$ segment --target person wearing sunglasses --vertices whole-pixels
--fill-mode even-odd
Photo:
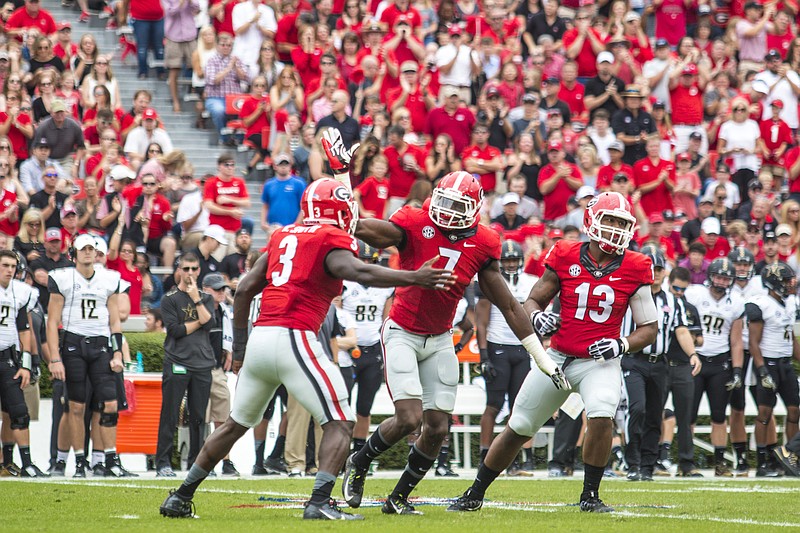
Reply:
[[[160,126],[159,116],[155,109],[151,107],[146,107],[142,113],[141,120],[141,125],[135,128],[128,133],[124,145],[124,151],[126,156],[131,162],[132,168],[137,171],[140,165],[146,161],[159,154],[152,154],[148,153],[148,149],[155,143],[160,147],[163,154],[169,153],[173,151],[173,144],[170,136],[168,132]]]
[[[241,228],[244,215],[244,209],[250,207],[251,203],[245,182],[241,177],[235,176],[236,166],[233,154],[225,152],[218,157],[218,174],[207,181],[204,194],[204,207],[209,211],[209,224],[221,226],[224,230],[225,247],[221,247],[215,250],[213,255],[217,261],[221,261],[227,254],[235,252],[235,232]]]
[[[20,180],[24,189],[32,196],[36,194],[45,187],[44,173],[46,168],[50,166],[54,167],[59,177],[66,179],[68,176],[58,162],[50,158],[51,150],[50,146],[46,138],[41,138],[39,142],[32,147],[32,156],[21,164],[20,169]]]
[[[177,247],[177,242],[171,231],[173,216],[169,200],[161,193],[159,183],[154,174],[142,173],[140,177],[140,185],[131,187],[124,192],[131,206],[131,220],[130,235],[138,247],[145,247],[147,252],[155,256],[160,256],[162,265],[172,265],[174,261]]]
[[[180,257],[175,275],[178,283],[176,288],[167,292],[162,301],[161,307],[163,323],[167,331],[164,349],[165,353],[162,382],[162,403],[156,455],[157,477],[176,477],[170,466],[181,402],[187,390],[189,397],[190,439],[189,462],[194,463],[203,442],[202,431],[212,380],[212,371],[216,363],[210,337],[211,328],[218,327],[215,317],[213,298],[200,290],[201,282],[198,278],[201,271],[200,258],[191,252]]]

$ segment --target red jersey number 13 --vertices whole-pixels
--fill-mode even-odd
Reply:
[[[591,309],[588,310],[588,316],[593,322],[600,323],[606,322],[610,317],[615,299],[615,294],[613,288],[607,285],[597,285],[591,291],[592,296],[597,297],[598,301],[599,310]],[[587,308],[589,301],[590,283],[584,282],[577,286],[575,290],[578,297],[578,303],[575,314],[575,318],[579,320],[584,320],[587,313]]]

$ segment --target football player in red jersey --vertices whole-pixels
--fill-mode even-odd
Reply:
[[[304,510],[304,519],[353,520],[363,517],[341,512],[330,497],[338,473],[347,456],[354,420],[348,401],[348,393],[339,369],[325,355],[317,338],[317,333],[334,297],[342,293],[343,278],[376,287],[418,285],[445,293],[456,281],[450,270],[431,267],[440,258],[435,254],[416,271],[392,270],[357,260],[358,244],[351,234],[357,219],[357,207],[348,188],[335,180],[321,179],[312,183],[302,195],[303,225],[288,225],[272,234],[265,255],[258,259],[251,270],[239,283],[234,301],[233,369],[238,373],[237,392],[230,417],[208,439],[180,488],[169,495],[160,508],[162,516],[189,517],[195,513],[192,498],[199,485],[239,438],[260,422],[267,404],[281,383],[323,427],[319,468],[311,497]],[[249,302],[262,290],[261,312],[248,341]]]
[[[620,400],[621,382],[620,355],[639,351],[656,340],[658,315],[650,289],[654,277],[651,259],[639,253],[626,251],[637,225],[629,203],[621,193],[604,192],[589,202],[584,217],[584,232],[591,238],[589,243],[562,240],[554,244],[545,258],[546,271],[530,292],[525,308],[535,321],[555,296],[560,292],[562,326],[553,335],[548,354],[560,366],[583,400],[588,421],[583,448],[584,486],[580,501],[580,510],[588,512],[610,512],[614,510],[599,499],[599,487],[610,452],[612,439],[612,420]],[[569,391],[552,389],[538,372],[530,372],[519,391],[507,426],[493,442],[472,486],[449,507],[449,511],[476,511],[481,508],[485,492],[491,483],[514,459],[523,443],[530,439],[568,397]],[[622,320],[629,305],[637,327],[629,337],[619,338]]]
[[[521,342],[556,390],[567,390],[569,385],[560,369],[543,350],[530,319],[508,288],[499,268],[500,240],[497,234],[478,222],[484,194],[479,182],[468,172],[459,171],[445,175],[433,191],[429,204],[419,208],[405,206],[393,214],[388,221],[372,219],[358,221],[355,235],[377,249],[395,246],[400,250],[400,268],[414,270],[424,263],[424,256],[440,256],[445,269],[452,270],[457,279],[450,291],[434,291],[427,289],[398,288],[389,315],[382,329],[386,382],[395,407],[395,415],[382,423],[363,448],[349,457],[344,472],[343,497],[352,508],[360,505],[370,462],[412,432],[422,423],[422,431],[411,450],[406,468],[381,510],[387,514],[421,514],[408,501],[409,494],[432,466],[448,429],[448,420],[454,407],[459,373],[452,338],[452,325],[457,305],[465,290],[476,275],[483,295],[498,307]],[[334,134],[322,139],[331,167],[341,181],[349,181],[348,166],[352,151],[346,152],[340,146],[341,140]],[[552,313],[540,313],[536,331],[544,335],[558,326],[558,316]]]

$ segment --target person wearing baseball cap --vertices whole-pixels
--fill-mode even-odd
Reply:
[[[607,151],[609,159],[609,163],[600,167],[596,186],[599,192],[605,192],[610,190],[615,175],[622,173],[626,175],[628,179],[632,179],[633,175],[633,167],[623,162],[623,157],[625,153],[625,146],[623,142],[618,139],[609,144]]]
[[[698,66],[693,63],[684,64],[683,69],[677,68],[669,74],[669,88],[671,107],[671,117],[674,131],[677,139],[676,148],[677,154],[686,151],[688,147],[689,135],[694,132],[698,132],[703,135],[702,152],[707,152],[707,142],[705,134],[705,129],[702,125],[704,114],[703,97],[707,82],[706,76],[699,76]]]
[[[44,245],[44,253],[29,263],[29,269],[33,276],[34,285],[39,291],[39,298],[45,308],[47,308],[50,294],[47,287],[49,272],[61,268],[75,266],[68,256],[62,251],[63,239],[60,227],[48,226],[45,232]]]
[[[76,159],[79,163],[85,156],[85,142],[81,125],[69,115],[69,111],[63,100],[55,98],[50,105],[50,116],[41,121],[35,131],[32,146],[38,145],[42,138],[46,139],[51,150],[49,158],[59,162],[64,171],[74,179],[78,178],[78,167],[73,165]],[[23,112],[18,119],[22,125],[29,123],[30,117]]]
[[[147,107],[143,109],[139,125],[131,130],[126,138],[124,149],[125,154],[131,162],[132,166],[137,169],[136,165],[145,162],[149,158],[147,152],[148,147],[153,143],[158,144],[161,148],[164,155],[173,151],[173,144],[169,135],[164,129],[159,126],[159,116],[155,109],[151,107]]]
[[[761,164],[760,171],[769,171],[773,177],[782,178],[786,167],[786,161],[784,156],[789,148],[794,144],[792,130],[782,118],[784,114],[791,115],[789,110],[785,110],[784,100],[777,98],[770,102],[769,107],[768,118],[760,121],[759,125],[760,135],[757,149],[761,156]]]
[[[547,145],[547,157],[549,162],[539,172],[539,188],[543,197],[544,207],[543,220],[548,221],[553,221],[567,214],[567,202],[583,184],[583,178],[580,170],[576,165],[565,160],[565,155],[561,140],[550,140]]]
[[[205,276],[211,273],[217,273],[222,272],[222,267],[220,262],[215,259],[214,254],[219,248],[224,248],[228,246],[225,229],[218,225],[212,224],[205,229],[198,245],[184,254],[184,256],[190,254],[198,259],[200,268],[196,283],[201,284]]]

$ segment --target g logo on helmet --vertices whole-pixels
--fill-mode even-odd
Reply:
[[[353,198],[350,192],[345,186],[341,186],[334,189],[333,194],[335,198],[342,201],[348,202]]]

